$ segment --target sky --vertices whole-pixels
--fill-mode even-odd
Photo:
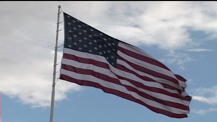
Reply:
[[[217,21],[217,1],[175,1],[171,2],[167,1],[117,1],[103,1],[99,2],[95,1],[37,1],[19,2],[11,1],[10,2],[0,1],[0,67],[1,117],[1,122],[48,122],[50,119],[50,108],[53,77],[54,51],[56,36],[58,4],[61,8],[58,44],[59,46],[57,58],[57,77],[55,95],[54,122],[146,122],[150,121],[181,122],[217,122]],[[82,86],[58,79],[64,38],[63,17],[62,11],[115,38],[131,44],[140,48],[163,63],[175,73],[180,75],[187,79],[187,86],[186,91],[192,98],[190,105],[190,111],[188,118],[178,119],[158,114],[139,104],[116,96],[111,94],[105,93],[101,90],[92,87]]]

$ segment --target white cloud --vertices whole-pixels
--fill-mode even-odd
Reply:
[[[207,110],[192,110],[192,112],[196,114],[203,115],[213,112],[217,112],[217,109],[215,108],[211,108]]]
[[[217,86],[214,86],[210,88],[198,88],[193,90],[192,93],[192,99],[200,102],[208,104],[213,106],[217,105]],[[194,109],[191,111],[196,114],[203,115],[213,112],[217,112],[217,109],[215,108],[210,108],[207,110],[202,109],[198,110]]]
[[[184,66],[185,63],[195,60],[193,59],[188,55],[183,53],[177,53],[171,50],[167,56],[169,58],[163,59],[160,60],[163,62],[171,64],[173,63],[177,64],[183,71],[185,69]]]
[[[68,13],[87,23],[108,34],[114,37],[130,43],[134,45],[143,44],[152,45],[156,45],[161,48],[167,50],[174,50],[189,47],[195,46],[197,42],[193,42],[193,41],[190,37],[189,28],[194,31],[202,31],[206,34],[210,34],[209,37],[216,38],[215,34],[217,31],[217,25],[215,21],[217,18],[215,9],[217,5],[216,2],[187,2],[183,1],[163,2],[150,2],[143,1],[131,2],[107,2],[77,2],[71,5],[72,7],[68,8],[63,6],[64,10]]]
[[[199,52],[204,52],[209,51],[213,51],[215,50],[207,49],[189,49],[186,51]]]
[[[4,8],[1,4],[1,12],[5,13],[3,18],[0,20],[1,28],[0,32],[2,36],[0,36],[1,43],[0,47],[1,51],[1,56],[0,60],[1,64],[0,72],[1,82],[0,89],[1,93],[7,95],[12,98],[19,98],[22,103],[31,105],[33,107],[43,107],[50,106],[52,84],[53,72],[53,67],[55,38],[56,22],[56,18],[55,13],[53,20],[46,18],[47,15],[36,15],[40,12],[33,12],[32,10],[34,7],[34,2],[31,4],[27,4],[23,7],[22,3],[16,3],[10,2],[4,5]],[[75,90],[80,90],[79,86],[65,81],[57,82],[56,89],[56,93],[55,100],[60,101],[66,98],[66,94],[71,91]],[[60,62],[61,54],[60,52],[58,55],[58,62]],[[19,9],[21,5],[23,9]],[[25,12],[29,10],[29,13]],[[30,15],[34,14],[34,16]]]
[[[217,105],[217,86],[214,86],[210,88],[198,88],[194,90],[193,89],[193,93],[192,98],[197,101],[206,103],[212,105]]]
[[[0,90],[1,88],[1,93],[5,94],[11,97],[11,98],[16,97],[17,97],[25,104],[29,104],[34,107],[45,107],[50,105],[51,96],[52,76],[53,67],[52,63],[53,63],[52,59],[54,54],[49,50],[41,47],[31,48],[33,46],[27,47],[23,49],[18,48],[14,51],[7,50],[9,55],[13,53],[15,54],[12,56],[5,56],[4,59],[6,60],[1,60],[1,65],[5,65],[1,67],[1,83]],[[66,93],[67,93],[73,90],[80,90],[80,86],[63,81],[58,81],[56,85],[56,92],[55,99],[56,101],[60,101],[66,98]],[[58,56],[61,57],[60,53]]]

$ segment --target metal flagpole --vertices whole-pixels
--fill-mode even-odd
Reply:
[[[59,4],[58,9],[58,14],[57,23],[56,38],[55,51],[54,62],[53,77],[52,91],[51,102],[50,117],[50,122],[53,122],[54,106],[55,92],[55,87],[56,73],[56,69],[57,55],[57,50],[58,46],[57,48],[58,42],[58,38],[59,24],[59,20],[60,10],[61,6]]]

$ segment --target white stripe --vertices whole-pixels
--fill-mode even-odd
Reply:
[[[186,83],[184,81],[178,80],[180,85],[185,88],[187,87]]]
[[[148,104],[150,106],[157,108],[159,108],[172,113],[181,114],[189,113],[189,111],[183,110],[176,108],[171,107],[164,105],[161,104],[151,100],[144,98],[136,93],[131,91],[129,91],[124,87],[120,85],[115,84],[110,82],[105,82],[105,81],[92,76],[93,75],[88,75],[80,74],[72,72],[62,69],[61,70],[61,74],[62,74],[66,75],[70,77],[70,76],[74,76],[72,77],[79,80],[89,80],[87,81],[98,83],[104,87],[106,87],[112,89],[118,90],[124,93],[128,94],[132,96],[136,99],[141,100],[146,104]]]
[[[176,84],[172,82],[165,79],[164,79],[157,77],[151,75],[137,70],[132,67],[127,63],[126,62],[119,59],[117,61],[118,64],[123,66],[130,70],[131,70],[142,76],[145,76],[150,78],[156,81],[156,82],[163,83],[167,84],[176,88],[180,89],[180,87]],[[167,89],[171,91],[175,91],[173,90],[166,88]]]
[[[138,89],[140,91],[150,95],[151,96],[152,96],[159,99],[171,102],[174,102],[182,104],[187,106],[187,104],[188,106],[190,102],[185,100],[181,100],[177,98],[176,98],[166,95],[155,92],[150,91],[140,88],[138,88],[134,85],[129,82],[128,82],[125,80],[120,80],[122,84],[130,86],[136,87],[136,89]]]
[[[119,80],[115,75],[117,74],[117,75],[125,77],[129,79],[133,79],[134,81],[142,83],[147,86],[153,87],[160,88],[165,90],[163,86],[158,83],[154,82],[149,82],[145,81],[130,73],[120,70],[117,69],[111,66],[110,67],[111,71],[107,69],[95,66],[91,64],[87,64],[74,61],[75,60],[63,59],[62,62],[63,64],[72,65],[74,67],[85,69],[94,70],[92,71],[98,72],[104,74],[108,76]],[[169,98],[170,100],[170,101],[178,103],[183,104],[181,100],[179,99],[177,102],[177,98],[169,97],[170,96],[166,97],[165,96],[165,95],[157,93],[158,94],[157,96],[153,96],[153,97],[158,98],[160,98],[167,101]],[[83,54],[78,57],[82,57],[82,58],[86,57],[87,52]],[[142,91],[135,86],[133,85],[129,85],[139,90]],[[147,91],[143,91],[141,92],[145,92],[145,93],[149,94],[151,93]],[[127,81],[128,82],[124,84],[132,84]],[[97,57],[97,55],[93,55],[93,57]],[[162,95],[161,97],[158,95]],[[155,94],[154,92],[153,94]],[[113,74],[114,73],[116,74]]]
[[[157,61],[155,58],[148,54],[144,51],[139,48],[135,47],[136,46],[126,44],[121,42],[119,42],[118,46],[130,51],[131,51],[140,55],[145,56]],[[180,85],[185,88],[187,87],[186,83],[177,79],[179,81],[179,85]]]
[[[139,78],[140,79],[135,78],[136,76],[130,73],[120,70],[119,70],[115,68],[111,69],[112,66],[108,63],[109,66],[111,70],[115,72],[117,75],[125,77],[129,79],[130,79],[134,78],[136,82],[137,81],[138,82],[139,81],[143,81],[138,83],[140,83],[144,84],[144,85],[152,87],[155,86],[157,88],[159,88],[164,89],[164,88],[161,84],[153,82],[148,82],[143,80]],[[105,62],[106,62],[106,59],[104,57],[92,54],[86,53],[84,53],[77,51],[65,48],[64,51],[64,53],[75,55],[75,56],[88,59],[88,58],[91,59],[98,61]],[[158,79],[152,78],[157,81]],[[74,65],[75,66],[78,64]]]
[[[80,57],[83,55],[85,55],[81,58],[91,59],[104,62],[108,62],[107,61],[105,58],[105,57],[98,55],[96,55],[88,53],[78,51],[66,48],[64,48],[63,51],[63,53],[68,54],[74,55]]]
[[[96,72],[104,74],[108,76],[119,80],[116,76],[115,74],[114,74],[109,70],[108,69],[95,66],[96,65],[82,63],[72,60],[66,59],[62,59],[62,64],[70,65],[74,67],[88,70],[92,70]],[[161,84],[154,82],[148,82],[143,80],[142,84],[146,85],[145,86],[151,87],[155,86],[153,87],[158,88],[169,92],[172,93],[178,94],[179,93],[175,90],[169,90],[171,89],[165,90],[165,89]],[[139,89],[136,86],[132,85],[129,86],[131,86],[137,89]],[[125,81],[129,83],[123,83],[126,84],[131,84],[127,81]],[[121,70],[118,71],[120,72],[124,72]],[[114,70],[118,70],[119,69],[112,69]]]
[[[111,71],[105,68],[103,68],[90,64],[82,63],[72,60],[68,59],[64,59],[63,57],[62,62],[62,64],[70,65],[74,67],[83,69],[88,70],[92,70],[96,72],[106,74],[106,75],[109,74],[110,75],[111,74],[110,78],[111,77],[117,79],[117,77],[112,73],[111,72]]]
[[[143,67],[153,71],[161,74],[166,75],[172,78],[177,79],[172,72],[165,69],[149,63],[145,62],[129,56],[125,54],[120,51],[119,51],[117,52],[119,56],[132,63],[136,65],[140,65],[138,66]]]
[[[138,54],[148,57],[152,59],[157,60],[152,57],[152,56],[148,54],[144,51],[139,48],[136,47],[132,45],[125,44],[125,43],[120,42],[119,41],[118,46],[126,49]]]
[[[145,56],[151,58],[153,58],[151,59],[158,61],[151,56],[142,50],[134,46],[125,44],[126,43],[121,43],[121,41],[118,45],[123,48],[127,50],[131,51],[140,55]],[[148,67],[150,68],[146,67],[146,68],[150,69],[156,72],[157,72],[161,73],[159,71],[165,72],[163,74],[169,74],[167,73],[166,72],[170,72],[169,75],[167,76],[171,76],[173,78],[178,80],[178,84],[180,85],[179,87],[181,86],[185,88],[187,87],[186,83],[177,79],[172,72],[169,71],[163,68],[161,68],[154,65],[150,64],[151,67]],[[125,59],[129,60],[130,59],[129,57],[131,56],[126,57],[125,55],[124,53],[120,53],[120,54],[124,54],[123,56],[125,56],[122,58],[127,57]],[[148,65],[140,65],[142,66],[150,66]],[[160,68],[160,69],[153,70],[156,68]],[[138,62],[134,63],[134,64],[138,64],[136,63]],[[155,67],[152,67],[152,66],[156,66]],[[162,69],[165,71],[160,70]],[[179,88],[179,89],[183,90],[180,88]],[[133,60],[132,63],[134,62]],[[138,60],[137,58],[136,60]]]

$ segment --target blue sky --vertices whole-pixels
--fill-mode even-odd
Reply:
[[[163,63],[175,73],[180,75],[187,79],[187,85],[186,92],[193,97],[190,106],[189,118],[179,119],[171,118],[154,112],[141,105],[113,95],[105,93],[99,89],[81,86],[61,80],[57,81],[56,88],[54,122],[142,122],[146,121],[187,122],[217,122],[217,115],[217,33],[217,2],[190,1],[192,2],[183,1],[169,2],[164,1],[160,2],[147,1],[121,2],[91,2],[79,1],[75,2],[69,1],[38,2],[34,1],[28,2],[0,2],[0,36],[1,43],[0,54],[0,76],[1,80],[0,84],[1,100],[1,122],[48,122],[50,115],[50,104],[55,40],[56,36],[56,29],[58,5],[61,5],[63,11],[115,38],[137,46]],[[63,37],[64,31],[59,31],[59,45],[63,45]],[[62,52],[61,46],[58,53],[58,64],[61,60]],[[63,23],[60,23],[60,29],[63,29]],[[62,21],[63,17],[61,12],[60,20]],[[56,69],[59,71],[59,64]]]

